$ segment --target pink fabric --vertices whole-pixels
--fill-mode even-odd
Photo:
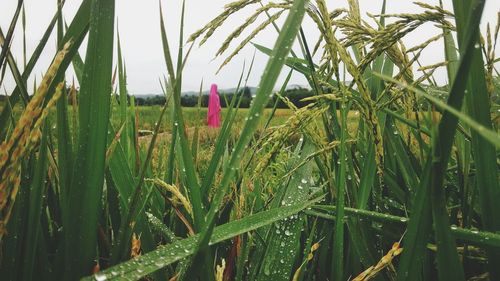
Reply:
[[[216,128],[220,127],[220,110],[221,112],[220,99],[217,90],[217,86],[216,84],[212,84],[209,99],[208,108],[207,119],[207,123],[209,127],[216,127]]]

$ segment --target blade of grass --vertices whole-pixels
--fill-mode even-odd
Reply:
[[[68,109],[67,90],[63,88],[63,93],[57,103],[56,122],[58,151],[57,155],[58,161],[58,168],[60,189],[64,191],[69,190],[73,171],[74,157],[75,157],[73,148],[72,139],[68,117]],[[77,128],[73,129],[77,131]]]
[[[17,194],[11,217],[7,225],[9,232],[2,240],[2,261],[0,264],[0,275],[7,280],[19,280],[22,278],[23,268],[23,252],[19,250],[22,246],[25,236],[28,232],[26,230],[26,220],[28,215],[29,203],[29,192],[28,188],[21,188]],[[33,175],[30,170],[28,175]],[[31,164],[35,164],[32,161]]]
[[[385,54],[381,54],[373,61],[371,69],[368,68],[364,71],[368,73],[367,77],[369,81],[368,84],[372,93],[372,99],[376,97],[381,93],[384,86],[383,81],[379,78],[373,75],[373,72],[382,72],[383,67],[385,63],[391,63],[389,58],[386,57]],[[384,0],[382,4],[379,30],[385,27],[385,17],[383,16],[386,12],[386,0]]]
[[[47,143],[48,139],[48,122],[46,122],[43,128],[42,137],[38,158],[36,164],[34,178],[31,186],[29,198],[29,209],[26,227],[26,236],[23,260],[24,260],[23,267],[23,280],[33,280],[33,274],[37,251],[39,242],[44,242],[40,238],[40,224],[42,212],[42,204],[43,194],[45,194],[46,179],[47,173],[47,165],[48,159],[47,155],[48,145]]]
[[[269,229],[266,250],[261,258],[262,260],[261,272],[256,280],[289,280],[293,275],[293,267],[298,259],[300,261],[300,247],[299,243],[302,233],[302,229],[304,225],[304,216],[291,217],[285,221],[276,223]],[[311,184],[308,178],[312,174],[313,162],[309,161],[308,163],[300,167],[291,177],[284,186],[283,196],[276,197],[273,201],[275,209],[281,205],[288,205],[307,200]],[[302,142],[299,142],[295,155],[295,159],[291,158],[291,162],[300,163],[314,150],[314,146],[307,141],[301,149]]]
[[[367,152],[364,158],[364,162],[361,173],[360,178],[358,198],[357,205],[359,209],[367,209],[367,207],[372,188],[375,181],[376,171],[375,152],[375,148],[373,144],[368,140],[368,147]]]
[[[26,18],[25,5],[23,5],[22,10],[22,20],[23,38],[23,69],[25,69],[27,64],[27,60],[26,43]]]
[[[197,235],[163,246],[154,251],[138,257],[132,260],[110,268],[100,272],[91,277],[87,277],[81,280],[120,280],[124,278],[132,278],[136,280],[177,261],[185,258],[195,253],[195,246],[201,237],[201,233]],[[231,222],[215,228],[213,235],[210,240],[210,246],[242,234],[260,228],[298,213],[314,203],[314,201],[308,201],[289,206],[285,206],[251,215],[239,220]]]
[[[11,21],[9,27],[5,40],[2,44],[2,48],[0,54],[0,65],[4,65],[3,64],[11,45],[11,42],[15,28],[15,27],[17,23],[20,12],[23,5],[23,0],[18,0],[18,3],[15,12]]]
[[[172,59],[169,45],[168,40],[166,33],[162,10],[161,1],[159,1],[160,19],[160,24],[162,43],[164,53],[164,57],[167,68],[167,72],[168,74],[170,79],[169,79],[171,83],[174,83],[175,79],[175,74]]]
[[[130,157],[130,151],[129,136],[128,129],[129,131],[127,107],[128,103],[127,98],[126,77],[124,71],[123,60],[119,32],[117,28],[117,42],[118,54],[117,52],[118,58],[118,72],[119,94],[119,99],[120,103],[119,108],[120,122],[125,124],[124,131],[121,138],[120,142],[121,142],[128,160]]]
[[[186,170],[183,176],[185,177],[187,184],[189,197],[193,207],[194,222],[195,230],[199,231],[203,223],[203,217],[205,213],[204,207],[201,198],[201,191],[193,160],[192,153],[189,147],[189,143],[187,139],[186,132],[184,131],[185,123],[181,107],[181,85],[182,81],[183,49],[183,34],[184,18],[185,2],[183,1],[181,16],[181,20],[179,36],[180,36],[179,41],[177,64],[177,77],[174,78],[173,68],[169,50],[167,37],[163,23],[163,15],[160,13],[161,32],[165,58],[170,77],[173,84],[173,96],[175,120],[174,126],[177,127],[179,140],[179,144],[181,148],[181,153]]]
[[[165,103],[159,116],[150,142],[142,164],[138,179],[134,185],[133,194],[129,197],[130,201],[128,210],[124,210],[123,220],[120,226],[120,229],[117,235],[117,241],[114,246],[112,253],[112,265],[127,257],[128,252],[128,247],[124,247],[123,245],[130,245],[130,242],[137,220],[141,214],[151,192],[147,190],[144,190],[144,182],[146,174],[150,172],[150,163],[152,156],[154,147],[156,142],[163,118],[167,108]],[[132,177],[131,173],[128,177]],[[123,183],[126,185],[131,183]]]
[[[112,61],[113,57],[114,7],[114,0],[104,1],[93,0],[91,7],[89,37],[84,73],[79,98],[79,128],[78,151],[73,173],[72,185],[68,192],[68,200],[65,207],[66,212],[64,221],[65,229],[64,250],[66,262],[64,276],[65,280],[74,279],[87,274],[91,271],[96,253],[97,228],[104,178],[104,167],[110,105]]]
[[[22,100],[25,106],[28,103],[29,99],[26,87],[26,80],[23,80],[13,56],[12,55],[10,51],[11,50],[7,50],[6,56],[7,58],[7,62],[11,71],[17,87],[19,89]],[[4,36],[3,32],[0,27],[0,45],[4,45],[6,43],[6,39]]]
[[[170,116],[171,118],[171,129],[172,127],[171,135],[172,135],[166,163],[165,182],[172,185],[174,179],[175,161],[175,150],[178,137],[177,138],[178,126],[175,126],[176,121],[175,116],[175,109],[173,103],[170,103],[169,108],[171,112]],[[169,87],[172,85],[168,84],[167,85],[167,81],[164,82],[165,88],[169,88],[168,92],[171,94],[173,90]],[[164,93],[167,95],[167,92]]]
[[[472,229],[459,228],[455,226],[451,226],[450,229],[451,233],[458,239],[471,242],[475,245],[482,246],[487,246],[500,247],[500,234],[486,231],[479,231]],[[412,220],[404,217],[381,213],[367,210],[345,207],[345,212],[348,216],[364,218],[383,223],[390,223],[405,224]],[[306,210],[305,214],[321,217],[330,220],[335,220],[337,217],[331,214],[335,214],[336,206],[330,205],[313,205],[311,210]],[[325,214],[324,211],[331,212],[330,214]]]
[[[191,145],[191,149],[193,156],[195,168],[197,165],[197,161],[199,145],[199,123],[196,123],[195,128],[192,139]],[[198,99],[196,109],[196,116],[198,120],[202,120],[201,111],[202,92],[203,86],[203,79],[200,84],[199,92],[198,95]]]
[[[474,130],[471,132],[472,138],[472,147],[476,169],[475,183],[479,192],[479,197],[481,204],[481,216],[486,230],[496,232],[500,231],[500,207],[497,202],[500,197],[500,189],[498,177],[493,175],[498,174],[498,170],[496,150],[492,143],[487,140],[480,132]],[[492,130],[492,123],[490,113],[490,98],[487,91],[483,59],[480,47],[481,44],[479,32],[473,35],[475,45],[472,54],[471,70],[467,78],[466,108],[472,118],[477,121],[480,125],[488,130]],[[473,15],[467,14],[468,10],[479,1],[471,1],[471,3],[463,3],[459,1],[453,1],[453,6],[456,13],[456,23],[458,34],[458,42],[461,55],[466,47],[468,37],[464,36]],[[488,261],[491,280],[500,279],[500,269],[497,265],[500,260],[500,254],[498,249],[488,249]],[[496,148],[500,148],[497,143]]]
[[[340,164],[338,168],[338,179],[336,182],[336,206],[337,204],[336,216],[340,218],[344,218],[345,195],[347,163],[346,141],[347,135],[347,115],[350,106],[345,103],[347,103],[345,97],[341,102],[341,127],[340,142],[341,140],[339,156]],[[344,219],[335,220],[335,226],[332,257],[333,261],[333,280],[344,280]]]
[[[73,152],[73,146],[68,117],[68,111],[67,90],[63,89],[62,97],[57,102],[57,117],[56,125],[57,129],[58,161],[58,167],[60,186],[60,190],[68,190],[69,186],[71,182],[73,162],[74,157]],[[62,4],[60,0],[58,0],[57,11],[58,18],[57,25],[57,42],[58,46],[62,46],[63,36],[63,25]],[[64,76],[60,78],[64,81]]]
[[[470,177],[471,157],[471,147],[470,142],[463,134],[459,134],[456,136],[457,158],[457,164],[459,167],[458,171],[459,181],[459,187],[463,193],[462,198],[462,211],[464,223],[465,226],[469,225],[471,214],[470,209],[471,211],[469,198],[473,197],[474,192],[473,185],[471,185]],[[447,62],[447,67],[448,81],[452,82],[458,70],[459,60],[456,45],[453,37],[449,29],[443,28],[445,57]],[[466,128],[463,128],[470,134],[470,128],[462,122],[458,125]],[[457,17],[461,12],[462,11],[457,11]]]
[[[121,223],[116,232],[118,234],[115,242],[111,250],[111,264],[116,264],[122,259],[127,258],[126,254],[130,253],[130,243],[126,242],[121,242],[120,228],[123,224],[128,225],[134,225],[133,230],[137,231],[137,233],[141,233],[141,243],[143,251],[148,251],[152,250],[156,247],[156,243],[146,223],[147,219],[145,213],[141,212],[146,201],[153,188],[140,188],[140,201],[133,206],[131,202],[136,190],[138,190],[138,184],[139,180],[134,177],[131,167],[134,164],[129,162],[121,144],[118,141],[115,148],[110,156],[109,162],[109,170],[118,194],[119,205]],[[131,219],[128,216],[132,207],[137,208],[137,215]],[[110,124],[110,132],[114,133],[113,129]],[[109,143],[115,140],[108,140]]]

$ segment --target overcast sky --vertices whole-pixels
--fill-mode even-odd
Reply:
[[[135,1],[131,0],[116,0],[116,12],[123,53],[127,68],[129,93],[135,94],[161,93],[158,78],[166,74],[160,35],[158,0]],[[228,34],[243,22],[253,12],[252,8],[248,8],[231,17],[201,48],[196,44],[192,51],[183,73],[183,91],[197,90],[203,78],[204,88],[208,89],[211,83],[217,83],[220,88],[236,87],[244,60],[249,64],[255,49],[250,45],[244,48],[236,58],[216,75],[216,70],[227,55],[214,59],[215,52]],[[27,47],[28,57],[32,53],[56,10],[56,0],[25,0],[27,23]],[[185,37],[200,28],[223,10],[224,5],[233,1],[225,0],[186,0]],[[163,11],[166,18],[166,26],[172,51],[178,44],[178,34],[181,0],[166,1],[162,0]],[[404,39],[407,47],[414,46],[439,33],[438,29],[429,24],[419,28]],[[18,0],[0,0],[0,26],[6,34]],[[412,1],[400,0],[387,0],[387,13],[415,13],[421,10]],[[55,36],[52,36],[38,64],[33,73],[38,77],[38,81],[47,68],[55,52]],[[422,60],[423,64],[433,64],[444,60],[442,42],[435,42],[423,53]],[[490,22],[493,28],[496,24],[497,14],[500,10],[500,0],[487,0],[482,22],[483,32],[486,22]],[[266,56],[257,52],[253,71],[248,84],[255,87],[259,81],[267,60]],[[22,65],[22,27],[18,23],[11,49],[19,64]],[[269,27],[252,41],[271,48],[277,36],[275,31]],[[374,14],[380,13],[381,0],[359,0],[363,15],[368,12]],[[66,21],[70,22],[82,0],[67,0],[63,10]],[[316,42],[318,34],[314,24],[307,17],[303,24],[310,46]],[[1,94],[4,94],[3,87],[9,94],[15,86],[9,72],[3,84]],[[327,1],[330,9],[347,7],[347,0]],[[307,84],[304,78],[295,73],[290,84]],[[439,83],[446,83],[444,68],[436,73]],[[431,4],[438,6],[439,0],[419,0]],[[446,9],[452,10],[451,0],[444,0]],[[79,51],[83,57],[86,49],[82,47]],[[237,43],[233,43],[228,51],[232,51]],[[248,32],[239,37],[241,41]],[[496,52],[500,55],[500,45]],[[68,71],[69,78],[74,75]],[[286,17],[282,16],[281,24]],[[262,17],[257,23],[262,22]]]

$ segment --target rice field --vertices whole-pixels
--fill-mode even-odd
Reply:
[[[184,5],[178,31],[165,24],[168,8],[160,6],[158,18],[166,72],[161,85],[167,102],[162,106],[138,107],[128,96],[125,62],[116,30],[115,1],[84,0],[73,18],[64,18],[60,7],[32,54],[25,54],[24,66],[15,59],[10,43],[14,35],[26,37],[23,1],[19,1],[8,30],[0,32],[0,87],[5,75],[12,75],[16,84],[0,107],[0,275],[2,280],[347,280],[500,280],[499,104],[499,58],[495,52],[500,22],[492,23],[481,36],[479,27],[486,0],[452,1],[453,12],[439,4],[413,3],[423,11],[386,15],[386,0],[380,2],[380,13],[365,21],[359,10],[363,1],[349,0],[343,9],[329,10],[325,0],[262,1],[239,0],[225,6],[222,12],[192,35],[184,33]],[[216,129],[205,126],[206,107],[182,108],[181,99],[184,66],[192,45],[216,44],[210,40],[238,11],[251,11],[249,17],[229,34],[216,54],[224,57],[223,68],[247,45],[269,56],[250,109],[238,109],[238,98],[222,111],[222,126]],[[313,90],[309,105],[297,108],[284,94],[292,72],[303,75]],[[57,38],[58,50],[42,79],[35,82],[35,93],[29,96],[27,83],[52,34]],[[446,61],[422,66],[419,57],[431,42],[442,41]],[[278,33],[273,46],[262,46],[251,40],[264,29],[275,29]],[[322,36],[310,39],[300,26],[306,18],[313,21]],[[433,24],[443,32],[429,39],[417,29],[424,24]],[[444,86],[435,83],[434,71],[445,68],[449,83]],[[416,46],[405,46],[402,37],[418,34],[423,42]],[[272,95],[276,95],[289,109],[266,108]],[[252,72],[252,66],[245,68],[234,85],[237,90],[245,86],[245,77]],[[72,68],[80,86],[77,90],[65,73]],[[283,85],[276,84],[281,73],[289,73]],[[169,44],[177,31],[179,47]],[[86,54],[83,60],[77,50]]]

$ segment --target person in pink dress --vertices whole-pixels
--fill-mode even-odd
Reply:
[[[208,108],[207,119],[207,125],[210,127],[219,128],[220,126],[220,113],[221,111],[220,100],[217,89],[217,85],[212,83],[209,98]]]

